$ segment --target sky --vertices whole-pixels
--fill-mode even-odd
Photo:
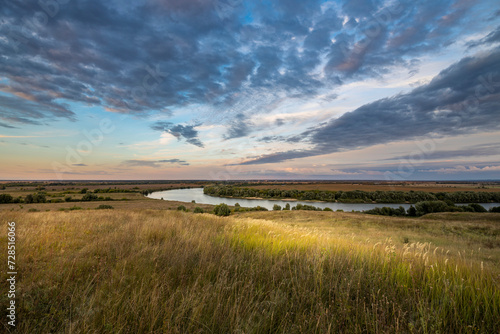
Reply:
[[[500,180],[500,5],[499,1],[445,0],[419,1],[224,0],[141,0],[137,1],[63,0],[22,1],[0,0],[0,180],[148,180],[171,179],[226,180],[235,179],[410,180]]]

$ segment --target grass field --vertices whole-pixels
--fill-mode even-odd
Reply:
[[[167,210],[124,209],[37,212],[0,211],[1,222],[15,221],[17,228],[18,281],[17,290],[18,333],[349,333],[376,333],[397,332],[420,333],[498,333],[500,329],[500,214],[434,214],[416,219],[366,216],[361,214],[328,212],[251,212],[222,218],[209,214],[196,214]],[[0,239],[2,249],[6,249],[6,232]],[[6,293],[1,293],[2,306],[7,304]],[[1,290],[7,291],[6,281],[2,279]]]

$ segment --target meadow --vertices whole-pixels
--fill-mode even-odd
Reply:
[[[19,272],[17,290],[18,321],[16,331],[20,333],[384,333],[499,333],[500,327],[500,213],[443,213],[414,218],[383,217],[352,213],[289,211],[238,213],[228,217],[160,209],[116,208],[112,210],[87,209],[68,211],[33,212],[1,210],[1,222],[15,221],[17,225],[17,248]],[[1,248],[6,249],[7,238],[5,232],[0,239]],[[2,306],[7,304],[6,294],[1,293]],[[0,285],[2,292],[8,289],[4,279]],[[6,252],[2,252],[2,263],[6,262]]]

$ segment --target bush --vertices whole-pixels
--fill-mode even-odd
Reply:
[[[80,193],[82,194],[86,194],[88,189],[86,188],[82,188],[84,189],[81,189]]]
[[[415,204],[416,211],[418,216],[424,215],[430,213],[440,212],[444,212],[448,211],[448,205],[443,201],[422,201],[424,202],[419,202]]]
[[[416,211],[415,207],[411,206],[410,207],[407,211],[408,216],[412,216],[413,217],[417,215],[417,211]]]
[[[282,209],[280,205],[276,204],[274,204],[273,209],[275,211],[280,211]]]
[[[194,211],[192,212],[197,213],[204,213],[204,210],[203,209],[199,207],[195,207]]]
[[[284,210],[290,210],[290,205],[288,202],[283,209]]]
[[[491,207],[489,210],[489,212],[496,213],[500,213],[500,206],[496,206],[498,207]]]
[[[67,196],[63,199],[67,202],[71,202],[72,200],[72,196],[68,196],[70,195]]]
[[[88,191],[82,198],[81,200],[84,201],[94,201],[98,199],[98,196],[92,193],[88,193]]]
[[[220,216],[228,216],[232,213],[227,205],[228,204],[221,203],[223,204],[216,205],[213,211],[215,215]]]
[[[95,209],[115,209],[110,205],[102,204],[100,205]]]
[[[27,211],[30,212],[39,212],[39,210],[35,208],[31,208]]]
[[[327,207],[326,207],[322,210],[325,211],[329,211],[333,212],[333,210],[331,208]]]
[[[189,210],[183,205],[181,205],[177,207],[178,212],[179,211],[183,211],[186,212]]]
[[[29,194],[25,197],[24,201],[29,204],[32,203],[45,203],[46,201],[46,197],[44,193],[38,193],[34,194]]]
[[[13,197],[9,194],[0,194],[0,204],[9,203],[11,203],[13,201]]]
[[[473,212],[487,212],[487,211],[484,207],[479,204],[475,203],[472,203],[467,206],[471,208],[475,211]]]

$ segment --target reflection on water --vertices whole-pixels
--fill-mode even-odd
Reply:
[[[231,205],[238,203],[243,207],[253,207],[260,206],[272,210],[273,205],[277,204],[284,207],[288,202],[292,208],[298,203],[316,206],[323,209],[327,207],[333,210],[356,211],[363,211],[375,208],[376,207],[386,207],[397,208],[401,206],[408,210],[410,204],[381,203],[373,204],[358,204],[322,202],[301,201],[291,200],[277,200],[255,199],[250,199],[228,198],[208,196],[203,193],[203,188],[192,188],[190,189],[179,189],[155,192],[147,196],[150,198],[186,202],[196,201],[196,203],[218,205],[216,204],[224,203]],[[479,203],[487,209],[500,205],[499,203]]]

